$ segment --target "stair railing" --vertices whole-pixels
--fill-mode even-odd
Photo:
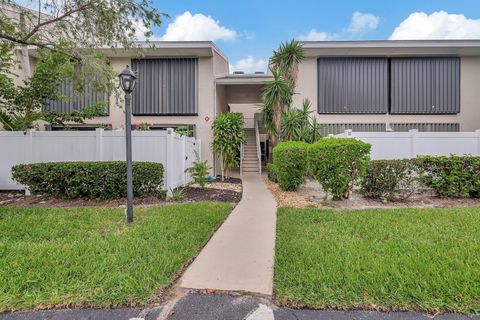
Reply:
[[[261,157],[260,139],[259,132],[258,117],[256,113],[254,116],[255,138],[256,138],[257,153],[258,165],[259,172],[260,176],[262,174]]]
[[[240,149],[240,176],[244,175],[243,174],[243,167],[244,151],[244,143],[242,143]]]

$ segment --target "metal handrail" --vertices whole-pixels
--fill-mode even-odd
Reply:
[[[243,173],[243,167],[244,151],[244,143],[241,144],[241,148],[240,152],[241,150],[240,161],[240,174],[242,177]]]
[[[258,162],[259,172],[260,176],[262,173],[261,160],[261,156],[260,139],[259,135],[258,118],[256,113],[254,116],[254,121],[255,133],[257,149],[257,156]]]

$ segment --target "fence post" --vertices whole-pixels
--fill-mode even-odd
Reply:
[[[95,131],[96,132],[95,139],[96,148],[95,149],[95,160],[98,161],[102,161],[103,159],[103,137],[104,129],[102,128],[96,128]]]
[[[418,129],[411,129],[409,130],[410,136],[410,158],[415,158],[416,155],[415,150],[416,137],[418,133]]]
[[[480,129],[476,129],[478,130],[475,130],[477,138],[477,156],[480,156]]]
[[[172,128],[167,128],[167,132],[166,155],[166,165],[164,169],[165,171],[166,182],[165,184],[168,196],[171,196],[173,188],[174,188],[173,184],[174,172],[175,168],[174,157],[173,158],[175,145],[174,144],[174,137],[175,133]]]
[[[187,140],[185,135],[182,135],[181,149],[181,153],[182,159],[181,163],[182,181],[182,186],[184,186],[187,182],[186,174],[185,170],[187,169],[186,166],[186,160],[187,162],[186,155],[186,146]]]
[[[27,144],[27,163],[34,163],[34,158],[33,141],[35,130],[36,129],[28,129],[26,134]],[[27,186],[25,186],[25,195],[30,197],[31,193]]]
[[[35,131],[35,129],[28,129],[26,134],[27,142],[27,163],[34,163],[34,158],[33,143],[33,139]]]

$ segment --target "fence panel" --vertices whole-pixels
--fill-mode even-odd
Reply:
[[[30,130],[25,133],[0,131],[0,190],[7,190],[24,189],[11,179],[11,167],[17,164],[27,163],[73,161],[125,161],[125,133],[121,131],[105,131],[101,129],[94,131],[38,131]],[[187,138],[176,134],[171,128],[166,131],[132,131],[132,155],[134,161],[146,161],[163,163],[165,170],[165,180],[164,189],[169,190],[190,182],[190,176],[185,174],[185,169],[192,165],[195,160],[195,152],[198,148],[200,141],[193,138]]]
[[[422,155],[433,155],[437,156],[454,154],[459,155],[471,155],[480,156],[480,130],[473,132],[418,132],[418,130],[411,130],[408,132],[354,132],[348,130],[334,137],[349,137],[356,138],[372,145],[371,154],[371,159],[400,159],[413,158]]]

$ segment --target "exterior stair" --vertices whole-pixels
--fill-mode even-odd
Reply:
[[[255,129],[251,128],[246,128],[244,129],[246,140],[244,146],[243,164],[242,171],[245,172],[255,172],[259,173],[259,164],[256,140]]]

